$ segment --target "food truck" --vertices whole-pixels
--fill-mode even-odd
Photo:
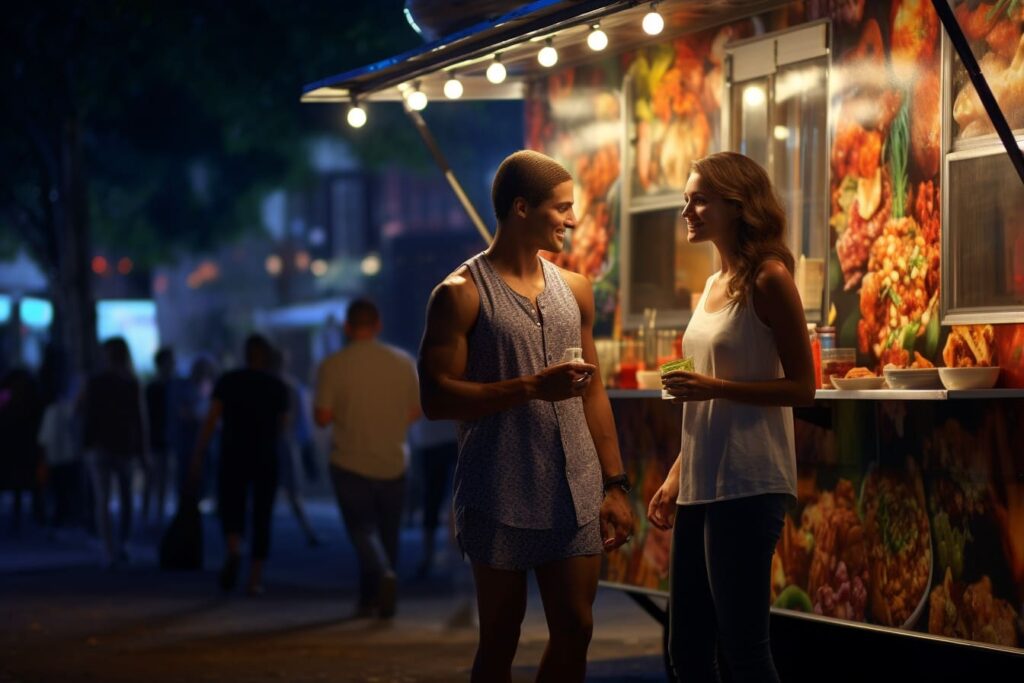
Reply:
[[[578,1],[540,0],[450,34],[407,54],[306,86],[303,101],[342,103],[352,123],[372,126],[375,101],[403,102],[459,196],[462,191],[417,112],[428,102],[457,98],[521,98],[525,115],[524,145],[561,161],[575,175],[577,224],[565,251],[547,258],[592,280],[598,312],[595,331],[602,376],[612,400],[624,461],[634,485],[636,527],[632,543],[605,557],[603,581],[629,591],[658,618],[667,589],[670,535],[646,523],[646,507],[680,449],[679,407],[661,399],[657,366],[683,351],[687,321],[708,276],[718,268],[710,244],[688,244],[678,216],[691,161],[718,150],[738,150],[767,169],[787,211],[787,240],[796,258],[795,281],[821,347],[821,378],[814,406],[795,410],[799,492],[782,532],[772,565],[773,639],[809,642],[826,631],[847,644],[870,633],[871,643],[938,661],[950,650],[958,657],[1002,653],[1019,665],[1024,651],[1024,329],[1024,100],[1024,2],[954,0],[940,7],[927,0],[812,0],[804,2]],[[886,677],[883,669],[853,661],[842,664]],[[484,240],[490,232],[476,216]]]

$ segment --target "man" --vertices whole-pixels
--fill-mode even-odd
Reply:
[[[473,563],[481,633],[471,680],[479,682],[508,681],[526,605],[526,570],[535,570],[551,635],[537,675],[537,681],[583,681],[602,551],[616,548],[630,539],[633,521],[609,402],[600,381],[593,381],[597,363],[592,328],[595,313],[591,285],[585,277],[558,268],[538,255],[538,250],[561,251],[567,230],[574,227],[572,176],[551,158],[536,152],[520,151],[504,159],[495,176],[491,194],[499,229],[490,247],[461,266],[433,291],[419,361],[424,411],[429,418],[460,420],[459,455],[454,484],[454,508],[459,544]],[[565,348],[582,347],[584,363],[559,363]]]
[[[420,415],[417,377],[414,363],[408,355],[377,341],[382,325],[377,307],[368,299],[357,299],[348,306],[344,328],[348,346],[326,358],[319,367],[314,408],[315,421],[320,427],[333,426],[330,473],[345,527],[356,550],[360,571],[359,599],[356,614],[361,617],[371,616],[375,611],[381,618],[391,618],[395,612],[397,581],[396,571],[402,503],[404,498],[407,452],[406,437],[409,427]]]
[[[145,388],[146,409],[149,422],[150,462],[145,474],[146,478],[142,506],[142,519],[148,522],[151,503],[155,502],[156,521],[158,526],[162,526],[165,507],[168,467],[171,456],[168,436],[174,426],[170,424],[172,385],[178,381],[176,375],[176,363],[173,351],[170,347],[161,347],[154,356],[156,376]]]
[[[262,574],[269,552],[271,523],[278,476],[278,441],[288,419],[288,399],[285,384],[270,371],[274,351],[266,337],[255,334],[247,337],[244,349],[245,367],[225,373],[216,383],[208,412],[192,456],[191,479],[194,492],[198,491],[202,470],[202,462],[218,422],[223,418],[218,479],[218,505],[227,548],[225,563],[220,575],[220,586],[226,593],[236,586],[240,565],[241,541],[244,530],[248,496],[251,489],[253,499],[252,510],[253,539],[251,546],[251,562],[247,593],[254,596],[263,594]]]

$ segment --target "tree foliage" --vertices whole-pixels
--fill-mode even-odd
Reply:
[[[417,45],[420,39],[401,19],[401,1],[357,3],[316,0],[166,3],[153,0],[95,0],[88,3],[22,2],[5,8],[0,76],[5,95],[1,107],[0,170],[0,245],[14,234],[48,270],[59,268],[59,229],[47,231],[46,225],[70,198],[62,195],[60,176],[68,170],[62,158],[61,136],[73,124],[80,127],[85,216],[96,245],[116,248],[143,263],[166,259],[169,248],[203,249],[255,225],[258,200],[268,188],[301,182],[308,171],[303,140],[324,130],[346,135],[339,107],[309,107],[298,103],[302,84],[335,72],[347,70]],[[400,154],[402,146],[373,150],[374,154]]]

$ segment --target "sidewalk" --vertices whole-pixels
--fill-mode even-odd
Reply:
[[[305,681],[432,682],[467,680],[476,642],[476,628],[464,617],[472,588],[467,576],[455,581],[449,573],[418,582],[412,578],[419,556],[420,539],[417,530],[405,530],[402,541],[398,614],[394,621],[353,620],[356,572],[354,553],[343,532],[333,501],[307,502],[313,525],[326,545],[308,548],[289,510],[280,503],[275,514],[272,555],[266,576],[267,594],[258,598],[219,595],[215,585],[222,552],[216,518],[205,514],[206,571],[191,573],[164,573],[156,567],[157,533],[141,532],[130,546],[131,566],[113,571],[101,567],[95,542],[80,531],[65,531],[51,539],[41,530],[25,523],[21,538],[10,538],[6,506],[0,506],[0,653],[0,683],[37,681],[161,683],[175,681]],[[587,681],[637,683],[663,681],[660,626],[618,590],[601,589],[597,599]],[[517,683],[532,681],[548,635],[536,587],[533,583],[513,678]]]

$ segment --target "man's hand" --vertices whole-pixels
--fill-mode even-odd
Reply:
[[[656,527],[663,530],[669,530],[673,527],[679,489],[678,478],[671,474],[656,492],[650,502],[648,510],[648,520]]]
[[[589,385],[594,373],[598,369],[595,365],[584,362],[559,363],[546,368],[537,375],[536,394],[536,399],[556,402],[583,395]]]
[[[633,526],[633,515],[630,501],[628,496],[621,488],[613,487],[606,494],[600,510],[600,521],[604,550],[608,552],[621,546],[632,538]]]
[[[721,381],[713,377],[680,370],[676,370],[662,376],[663,387],[674,397],[672,403],[676,404],[691,401],[704,401],[717,398],[722,387]]]

